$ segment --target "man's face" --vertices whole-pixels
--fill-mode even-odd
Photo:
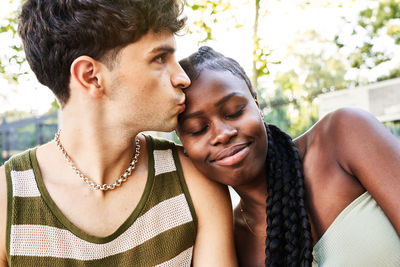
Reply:
[[[162,131],[171,131],[176,127],[178,115],[185,110],[185,96],[182,89],[190,85],[190,80],[175,59],[175,40],[173,34],[167,31],[159,33],[154,33],[151,31],[140,39],[122,49],[117,57],[115,65],[108,73],[107,77],[110,82],[106,86],[112,110],[111,112],[114,120],[125,127],[133,127],[141,131],[149,130]]]

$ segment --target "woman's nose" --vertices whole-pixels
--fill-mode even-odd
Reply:
[[[233,137],[237,135],[238,131],[235,127],[232,127],[225,123],[221,123],[216,127],[214,136],[211,141],[211,144],[215,146],[215,145],[222,144],[227,144],[232,138]]]

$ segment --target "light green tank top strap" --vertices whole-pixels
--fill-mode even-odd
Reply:
[[[369,193],[365,192],[345,208],[338,216],[324,234],[314,247],[313,255],[314,259],[313,266],[334,267],[396,267],[400,266],[400,238],[392,225],[380,207]]]

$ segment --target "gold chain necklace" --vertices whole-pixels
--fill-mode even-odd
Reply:
[[[242,205],[242,201],[240,201],[240,211],[244,222],[249,230],[253,235],[257,237],[261,237],[265,238],[267,237],[266,233],[265,235],[260,235],[254,232],[250,226],[246,218],[244,210]]]
[[[72,160],[66,152],[60,141],[60,135],[61,129],[55,135],[54,140],[58,148],[63,155],[66,161],[80,178],[87,184],[88,184],[91,189],[105,191],[114,189],[117,187],[121,186],[122,183],[125,182],[135,168],[137,163],[140,152],[140,145],[138,137],[135,138],[136,147],[134,156],[133,156],[128,168],[125,171],[114,183],[110,184],[104,184],[102,185],[94,183],[91,179],[84,175],[75,165]]]

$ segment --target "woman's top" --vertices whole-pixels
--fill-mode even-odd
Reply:
[[[396,231],[380,207],[368,192],[365,192],[346,207],[337,217],[314,247],[313,255],[314,259],[313,266],[332,267],[390,267],[388,266],[396,267],[400,266],[400,239]]]
[[[13,157],[5,164],[7,180],[8,196],[7,227],[7,258],[9,266],[190,266],[197,228],[197,219],[185,181],[175,145],[165,140],[154,139],[150,136],[146,136],[149,157],[148,162],[148,176],[144,191],[137,206],[124,223],[112,234],[106,237],[98,237],[87,234],[75,226],[67,219],[56,205],[46,189],[41,176],[36,157],[36,149],[32,149]]]

